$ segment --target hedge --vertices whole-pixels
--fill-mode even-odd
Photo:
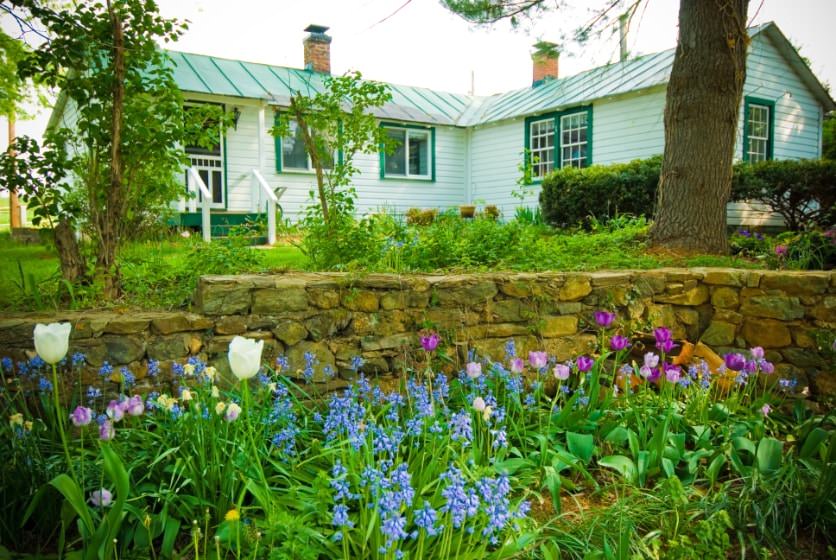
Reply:
[[[652,217],[654,208],[662,156],[610,165],[595,165],[581,169],[569,167],[555,171],[543,179],[540,197],[540,204],[544,220],[553,226],[564,227],[588,223],[592,217],[600,221],[621,214]]]
[[[609,165],[596,165],[581,169],[565,168],[554,171],[543,180],[539,203],[545,221],[553,226],[562,227],[588,224],[591,218],[601,221],[623,214],[653,217],[661,163],[661,155],[647,159]],[[836,162],[827,160],[785,160],[754,163],[738,162],[734,167],[731,201],[751,200],[761,202],[784,217],[787,228],[795,231],[807,227],[826,228],[836,223]]]

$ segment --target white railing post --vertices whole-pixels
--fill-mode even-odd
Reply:
[[[193,167],[188,167],[189,189],[193,192],[198,192],[202,195],[201,208],[201,213],[202,217],[201,221],[202,235],[204,241],[211,242],[211,217],[210,210],[212,199],[212,195],[208,188],[200,176]],[[193,212],[196,210],[196,197],[192,197],[189,202]],[[197,188],[195,189],[191,186],[192,180]]]
[[[285,192],[285,188],[280,189],[278,196],[269,186],[266,180],[258,169],[252,169],[252,175],[254,184],[260,186],[258,193],[254,193],[252,197],[253,203],[259,211],[262,207],[261,203],[262,197],[266,198],[267,208],[268,236],[268,244],[271,245],[275,244],[277,238],[276,233],[276,208],[280,196]]]

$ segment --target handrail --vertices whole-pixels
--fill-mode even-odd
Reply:
[[[187,167],[187,177],[192,180],[187,180],[187,189],[191,192],[196,192],[192,184],[196,185],[197,189],[202,196],[201,207],[201,211],[202,217],[201,221],[202,237],[205,242],[211,242],[211,225],[210,206],[212,202],[212,194],[199,174],[193,167]],[[190,210],[195,212],[196,208],[196,202],[193,197],[189,202]]]
[[[268,226],[268,244],[272,245],[276,243],[276,207],[280,198],[287,189],[284,187],[278,189],[278,194],[271,188],[262,174],[258,169],[252,169],[252,173],[254,185],[251,193],[252,199],[252,206],[255,211],[260,211],[262,207],[262,196],[266,195],[267,208],[266,210]]]

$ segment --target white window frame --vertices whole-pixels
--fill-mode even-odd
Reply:
[[[555,121],[554,117],[529,122],[529,150],[532,173],[532,179],[538,180],[542,180],[546,175],[554,170],[554,165],[555,143],[558,139],[555,135]],[[535,139],[544,141],[550,134],[552,138],[552,142],[551,146],[540,146],[534,148]],[[540,129],[544,123],[551,123],[551,131],[543,132]],[[538,130],[535,134],[535,126]]]
[[[280,142],[281,150],[279,156],[281,159],[281,173],[293,173],[308,174],[315,173],[310,155],[307,151],[307,147],[305,147],[305,151],[307,158],[307,168],[289,167],[286,164],[284,157],[284,144],[287,138],[288,137],[281,137]],[[331,161],[336,162],[337,160],[338,152],[336,150]],[[295,118],[290,117],[290,121],[298,124]],[[329,171],[333,168],[324,168],[325,171]]]
[[[582,111],[564,115],[560,117],[560,142],[559,144],[561,168],[568,166],[580,168],[587,166],[580,163],[586,164],[589,156],[588,150],[589,125],[586,111]],[[571,155],[572,148],[578,147],[584,153],[575,157]],[[570,142],[563,144],[563,137],[565,132],[569,132],[570,136]],[[578,130],[578,140],[574,142],[571,141],[571,133]],[[586,129],[586,140],[580,141],[580,131]],[[583,123],[575,128],[572,123],[572,119],[578,119]],[[570,158],[564,158],[564,152],[568,147],[570,150]],[[564,128],[564,122],[570,123],[568,128]]]
[[[748,111],[747,132],[747,154],[749,162],[754,163],[769,160],[769,144],[770,140],[769,136],[771,109],[769,106],[756,103],[749,103]],[[757,136],[752,133],[754,127],[752,125],[754,121],[753,117],[756,112],[762,112],[764,116],[763,125],[765,132],[765,136]],[[763,151],[752,151],[753,139],[762,143]]]
[[[405,132],[404,139],[404,174],[396,174],[386,171],[386,158],[392,157],[388,154],[384,154],[383,167],[383,178],[389,178],[423,180],[432,180],[432,173],[434,153],[432,135],[432,130],[429,128],[412,128],[395,126],[386,124],[383,128],[387,131],[392,130],[400,130]],[[427,163],[427,174],[413,174],[409,172],[410,151],[409,142],[411,134],[426,136],[428,158]]]

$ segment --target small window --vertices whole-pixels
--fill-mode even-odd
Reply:
[[[773,132],[774,106],[772,102],[746,98],[744,128],[743,159],[752,163],[772,159],[773,145]]]
[[[277,151],[281,158],[278,162],[277,167],[279,171],[300,172],[309,172],[314,171],[313,164],[305,145],[302,130],[295,119],[289,119],[289,134],[284,137],[276,139]],[[324,170],[333,168],[333,157],[325,156],[323,163]]]
[[[398,128],[386,126],[386,132],[387,136],[395,147],[392,153],[383,155],[383,177],[398,177],[418,179],[432,179],[432,159],[433,155],[432,134],[431,129]]]

